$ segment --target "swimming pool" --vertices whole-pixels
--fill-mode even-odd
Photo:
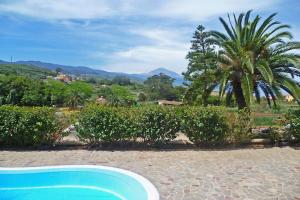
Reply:
[[[159,196],[156,189],[148,180],[141,176],[132,172],[125,170],[116,168],[100,166],[60,166],[42,167],[20,168],[0,168],[0,199],[3,200],[84,200],[159,200]]]

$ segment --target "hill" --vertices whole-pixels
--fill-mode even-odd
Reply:
[[[175,79],[174,82],[175,85],[182,85],[184,81],[183,76],[177,73],[167,69],[163,68],[160,68],[156,69],[147,73],[141,74],[144,75],[146,77],[151,77],[149,76],[157,75],[162,73],[171,77]]]
[[[33,78],[38,78],[38,79],[42,78],[46,78],[48,76],[56,75],[52,71],[34,66],[25,65],[21,64],[12,64],[0,63],[0,74],[9,75],[18,75],[25,76]]]
[[[159,75],[157,74],[163,73],[175,79],[174,84],[175,85],[182,85],[183,81],[183,77],[175,72],[169,70],[164,68],[159,68],[155,70],[151,71],[147,73],[137,74],[131,74],[114,72],[110,72],[103,70],[94,69],[89,67],[81,66],[71,66],[56,64],[38,61],[18,61],[13,63],[19,65],[25,66],[24,65],[34,66],[45,69],[53,71],[57,68],[61,68],[63,71],[65,73],[84,76],[95,76],[100,78],[111,79],[117,76],[125,76],[135,81],[139,81],[141,82],[145,80],[149,77],[155,75]],[[9,63],[4,61],[0,61],[0,63]]]
[[[118,73],[103,71],[105,70],[98,70],[87,67],[81,66],[71,66],[56,64],[38,61],[18,61],[15,63],[22,64],[31,65],[50,70],[54,71],[55,69],[60,68],[64,71],[63,72],[76,75],[96,75],[102,78],[112,78],[118,75]]]
[[[167,69],[163,68],[160,68],[156,69],[147,73],[143,73],[145,74],[143,75],[150,76],[156,75],[162,73],[171,77],[176,78],[182,78],[182,76],[177,73]]]

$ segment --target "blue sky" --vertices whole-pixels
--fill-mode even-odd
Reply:
[[[164,67],[180,73],[186,70],[187,62],[185,58],[189,48],[192,35],[197,25],[202,24],[209,29],[222,30],[218,18],[232,12],[244,12],[252,8],[257,13],[265,16],[278,11],[277,19],[292,26],[292,32],[296,40],[300,40],[300,22],[299,18],[300,0],[220,0],[216,1],[202,0],[170,0],[166,1],[160,0],[0,0],[0,59],[9,60],[12,55],[14,60],[35,60],[77,66],[88,66],[99,69],[129,73],[150,71],[159,67]]]

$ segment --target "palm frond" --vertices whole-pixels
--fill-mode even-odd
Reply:
[[[268,18],[267,17],[256,32],[256,37],[261,37],[263,33],[263,32],[267,30],[269,26],[268,26],[272,21],[275,15],[276,17],[277,13],[275,13],[271,14]]]
[[[262,61],[258,62],[256,67],[257,69],[263,77],[268,83],[268,84],[272,84],[273,80],[273,73],[270,67],[268,62],[265,60],[260,60]]]
[[[253,85],[253,81],[250,74],[247,73],[243,75],[241,84],[243,91],[243,93],[247,106],[250,107],[252,100]]]

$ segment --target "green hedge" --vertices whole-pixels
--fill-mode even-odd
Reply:
[[[286,118],[289,125],[288,125],[289,127],[287,131],[287,135],[289,140],[294,141],[300,141],[300,109],[296,110],[290,110],[287,115]]]
[[[239,110],[236,112],[228,112],[227,114],[229,125],[229,129],[227,137],[227,139],[229,143],[242,144],[246,144],[250,142],[253,136],[252,132],[253,122],[250,111],[247,109],[242,109],[244,110]]]
[[[135,132],[135,127],[134,120],[130,117],[131,112],[126,112],[125,108],[116,107],[100,106],[92,105],[84,109],[79,115],[79,121],[76,126],[76,130],[80,139],[92,144],[96,144],[101,142],[110,143],[127,140],[133,136]]]
[[[142,138],[146,143],[165,143],[172,140],[176,138],[177,134],[180,130],[180,121],[179,117],[176,113],[175,109],[171,107],[155,106],[150,106],[146,107],[137,109],[139,110],[136,121],[137,121],[137,131],[138,137]]]
[[[204,143],[217,143],[225,140],[226,133],[228,129],[227,120],[225,114],[225,109],[214,107],[203,108],[199,107],[180,107],[176,108],[172,107],[154,106],[131,108],[126,108],[118,107],[118,108],[103,106],[97,106],[93,105],[88,107],[81,112],[79,116],[79,121],[76,127],[78,135],[81,139],[89,143],[112,143],[122,141],[134,141],[140,139],[149,144],[158,143],[165,143],[176,138],[177,134],[180,130],[186,134],[191,141],[197,144]]]
[[[134,140],[141,138],[147,143],[166,142],[175,138],[180,128],[180,122],[169,108],[157,107],[151,107],[153,106],[145,107],[133,108],[101,106],[92,105],[82,111],[79,116],[79,121],[76,128],[79,138],[89,143],[95,144],[100,143],[110,143]]]
[[[226,111],[223,107],[183,107],[181,114],[181,129],[183,133],[185,133],[189,140],[198,145],[203,144],[215,144],[224,142],[226,139],[226,134],[228,130],[228,125],[226,115]]]
[[[93,144],[105,143],[114,144],[120,142],[130,142],[143,141],[148,144],[161,143],[166,143],[176,138],[178,132],[181,131],[196,145],[209,144],[219,144],[224,142],[235,143],[249,142],[252,137],[251,129],[252,123],[250,113],[245,111],[233,112],[227,112],[226,108],[220,107],[191,107],[187,106],[179,107],[150,106],[130,107],[115,107],[94,105],[90,105],[82,110],[76,117],[76,130],[80,139],[88,143]],[[56,141],[63,136],[61,132],[63,125],[63,121],[55,113],[55,109],[43,107],[35,107],[31,108],[12,106],[0,106],[0,146],[28,146],[51,145]],[[286,133],[287,139],[294,141],[300,141],[300,110],[297,110],[288,112],[287,119],[289,126]]]
[[[60,133],[61,127],[54,110],[54,109],[43,107],[35,107],[31,108],[12,106],[0,106],[0,145],[5,146],[32,146],[47,145],[51,145],[60,137]]]

